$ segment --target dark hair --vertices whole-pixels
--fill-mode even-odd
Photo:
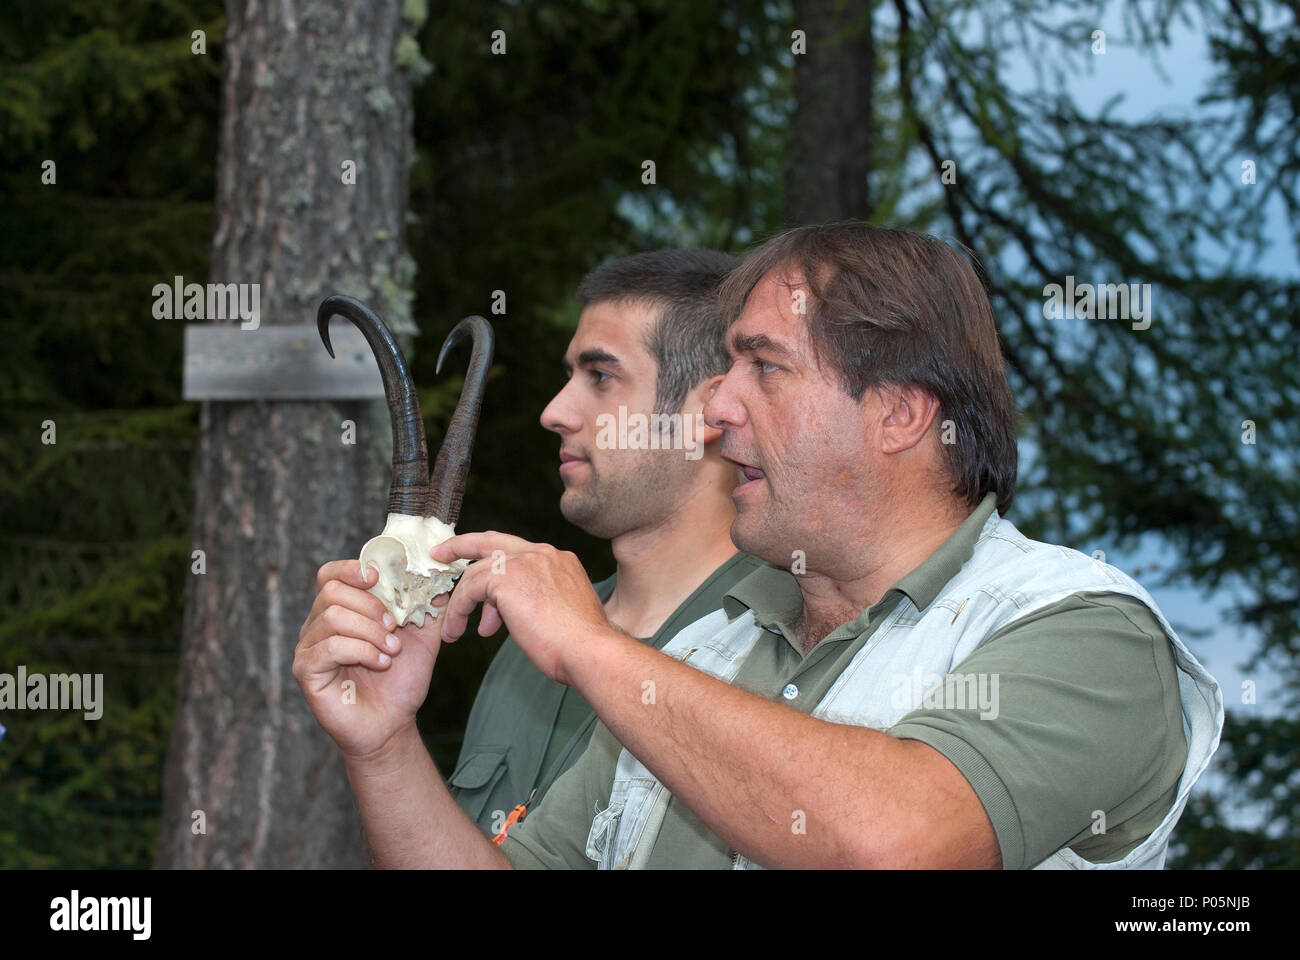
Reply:
[[[793,268],[808,284],[807,325],[817,364],[834,372],[846,393],[858,401],[870,387],[890,384],[916,386],[932,394],[941,406],[936,422],[951,420],[955,442],[945,444],[954,493],[973,508],[991,491],[996,492],[998,512],[1005,513],[1014,497],[1018,460],[1014,423],[1015,412],[991,307],[977,260],[969,250],[936,237],[849,221],[794,228],[767,240],[725,279],[720,290],[720,307],[728,326],[738,318],[756,284],[773,269],[787,283]]]
[[[576,296],[582,307],[601,302],[623,303],[637,300],[661,307],[659,316],[646,332],[645,345],[657,363],[656,412],[672,414],[680,410],[690,390],[709,377],[726,373],[731,363],[726,344],[727,323],[722,319],[716,296],[719,281],[740,262],[732,255],[710,250],[662,250],[631,255],[605,263],[588,274],[578,286]]]

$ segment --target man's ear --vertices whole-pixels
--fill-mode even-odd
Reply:
[[[714,442],[722,436],[722,430],[708,426],[703,419],[702,411],[719,384],[726,378],[720,374],[702,381],[695,389],[688,394],[682,409],[683,418],[699,416],[695,423],[697,428],[694,434],[698,442],[706,445]]]
[[[939,400],[926,390],[910,385],[884,387],[878,392],[883,408],[884,418],[881,424],[881,452],[886,453],[900,453],[916,447],[930,430],[940,410]]]

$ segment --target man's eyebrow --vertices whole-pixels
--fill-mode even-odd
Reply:
[[[596,363],[601,363],[616,367],[620,366],[620,362],[616,356],[601,348],[592,348],[582,351],[578,356],[578,365],[584,367]],[[567,357],[563,361],[563,367],[566,373],[570,372],[572,367]]]
[[[794,352],[764,334],[751,334],[733,337],[731,344],[731,350],[733,354],[742,354],[753,353],[761,351],[787,359],[793,359]]]

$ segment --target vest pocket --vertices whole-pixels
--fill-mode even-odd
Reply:
[[[593,820],[587,841],[586,856],[602,868],[607,867],[607,854],[610,850],[625,806],[623,801],[612,801],[607,807],[596,814]]]
[[[497,748],[471,754],[454,770],[447,783],[455,789],[455,799],[471,820],[478,821],[496,786],[506,771],[506,748]]]

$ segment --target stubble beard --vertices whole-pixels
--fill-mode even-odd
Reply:
[[[762,482],[765,488],[761,502],[736,507],[736,515],[730,531],[732,541],[739,550],[757,557],[779,567],[790,568],[793,549],[808,549],[796,541],[801,538],[799,532],[788,527],[791,518],[774,501],[770,481],[765,478]]]
[[[624,463],[620,471],[597,472],[593,464],[590,468],[590,476],[580,483],[566,488],[560,501],[561,512],[568,521],[594,537],[607,540],[660,521],[680,504],[681,499],[676,471],[664,471],[665,464],[638,458],[635,462]],[[657,456],[673,456],[673,451],[645,451]]]

